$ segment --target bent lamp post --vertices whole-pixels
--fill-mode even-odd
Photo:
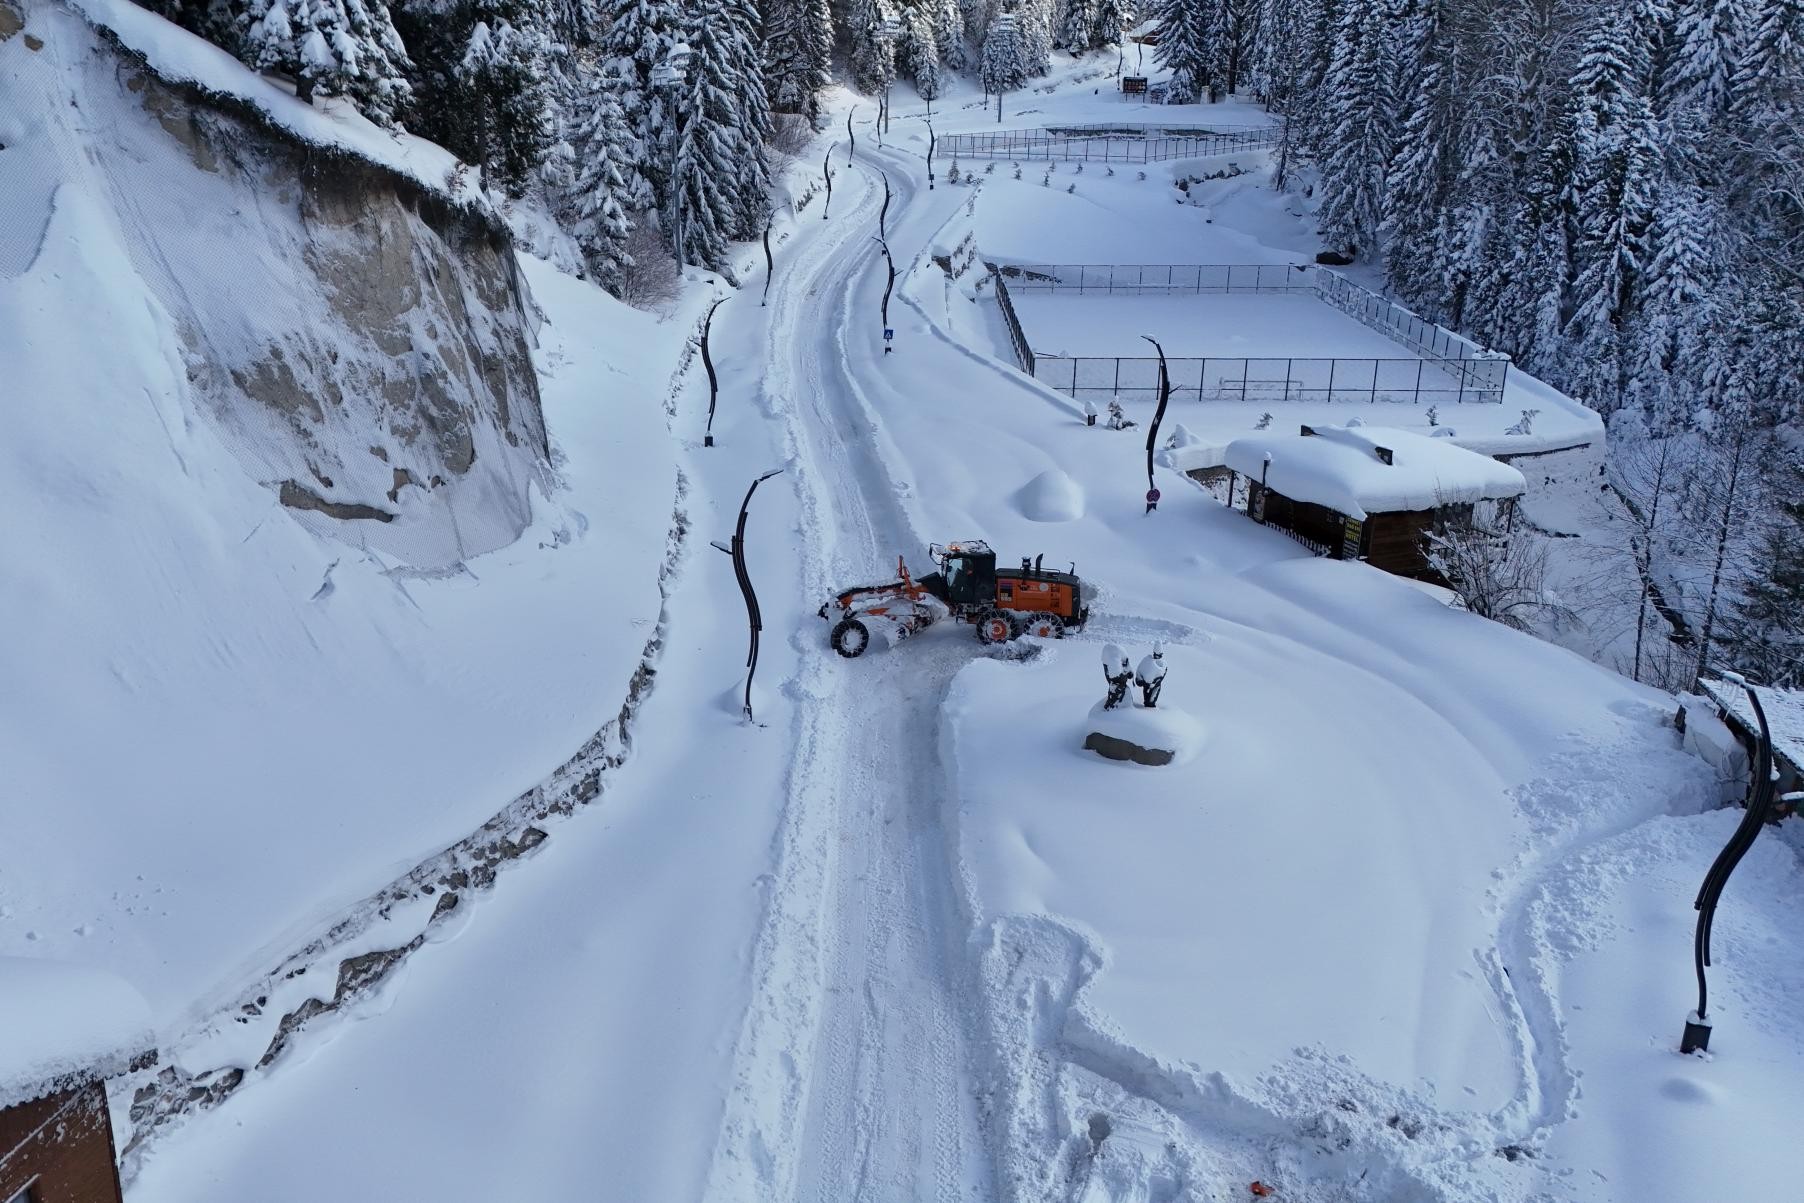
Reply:
[[[826,198],[823,209],[823,220],[827,220],[830,215],[830,210],[832,190],[833,171],[831,167],[831,150],[829,150],[823,164],[823,171],[825,184]]]
[[[714,439],[711,429],[715,414],[718,389],[718,376],[711,356],[710,345],[711,326],[715,311],[730,298],[723,297],[716,300],[710,308],[705,318],[701,338],[701,354],[709,380],[710,396],[707,422],[704,441],[704,447],[714,447]]]
[[[762,235],[763,248],[767,262],[767,276],[760,307],[766,307],[768,303],[768,297],[774,272],[774,260],[770,243],[770,236],[774,217],[767,217],[767,222]]]
[[[876,238],[884,254],[888,272],[886,285],[882,300],[880,313],[885,342],[885,354],[890,354],[893,330],[888,323],[888,306],[896,277],[896,272],[891,254],[886,241],[882,238]]]
[[[750,502],[759,485],[784,471],[780,468],[771,470],[757,477],[749,487],[739,512],[736,528],[729,547],[715,540],[711,545],[732,557],[735,576],[747,608],[749,632],[749,646],[746,664],[747,670],[742,714],[749,723],[755,721],[752,703],[752,685],[758,658],[760,635],[762,627],[761,615],[755,593],[745,562],[745,533]]]
[[[1146,469],[1148,488],[1146,495],[1146,514],[1155,511],[1161,495],[1154,482],[1154,459],[1157,435],[1166,410],[1171,390],[1167,364],[1161,344],[1150,336],[1141,336],[1147,341],[1153,344],[1158,354],[1159,368],[1158,401],[1154,417],[1149,427],[1146,446]]]
[[[1715,911],[1726,883],[1758,835],[1767,818],[1776,791],[1772,771],[1773,751],[1767,717],[1757,692],[1737,675],[1724,673],[1724,678],[1745,688],[1761,730],[1755,766],[1754,790],[1740,824],[1710,867],[1693,905],[1699,914],[1694,941],[1694,962],[1698,985],[1698,1005],[1685,1021],[1680,1051],[1687,1054],[1708,1050],[1712,1026],[1708,1018],[1706,968],[1711,964],[1710,943]]]

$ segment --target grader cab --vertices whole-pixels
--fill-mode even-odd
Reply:
[[[899,581],[845,590],[820,609],[822,618],[834,607],[840,614],[829,638],[838,654],[851,658],[867,650],[874,629],[884,629],[898,639],[912,635],[944,617],[974,624],[979,640],[986,644],[1005,643],[1024,634],[1057,639],[1067,631],[1081,629],[1088,617],[1082,583],[1074,571],[1043,570],[1042,559],[1022,558],[1019,568],[998,568],[995,551],[979,539],[929,547],[938,570],[915,581],[899,557]]]

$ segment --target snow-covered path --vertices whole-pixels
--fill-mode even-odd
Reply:
[[[795,1066],[786,1090],[742,1092],[729,1112],[710,1198],[783,1197],[809,1201],[988,1198],[987,1163],[973,1101],[965,946],[939,814],[946,787],[937,749],[940,701],[973,647],[949,632],[936,632],[894,659],[877,652],[855,664],[841,664],[825,645],[824,629],[809,625],[798,634],[806,681],[820,683],[807,697],[791,784],[782,866],[760,948],[762,971],[740,1051],[742,1080],[768,1084],[774,1046],[781,1064]],[[884,274],[874,236],[883,195],[879,178],[862,157],[841,174],[838,199],[851,208],[800,254],[778,289],[770,326],[765,393],[789,420],[803,512],[815,527],[803,550],[804,577],[823,596],[832,588],[871,576],[900,552],[919,557],[921,539],[899,504],[860,394],[883,387],[875,316]],[[775,964],[791,965],[819,923],[813,985],[798,992]],[[914,187],[896,172],[888,226],[894,238]],[[742,1147],[748,1138],[776,1154],[773,1163]]]

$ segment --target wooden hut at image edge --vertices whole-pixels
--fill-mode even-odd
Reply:
[[[1440,437],[1428,437],[1392,428],[1303,426],[1297,435],[1263,433],[1237,439],[1227,446],[1222,460],[1230,473],[1230,500],[1239,477],[1246,478],[1246,511],[1256,522],[1280,528],[1318,554],[1337,559],[1360,560],[1397,575],[1441,583],[1428,559],[1426,536],[1439,525],[1497,518],[1507,523],[1527,483],[1519,470]]]
[[[0,1203],[118,1203],[122,1200],[105,1080],[155,1062],[148,1005],[132,987],[103,971],[47,960],[0,956]]]

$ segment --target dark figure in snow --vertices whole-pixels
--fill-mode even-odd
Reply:
[[[1133,673],[1127,655],[1117,645],[1109,644],[1102,649],[1103,668],[1108,690],[1104,703],[1104,709],[1114,710],[1125,701],[1128,688],[1133,679]]]
[[[1135,682],[1141,691],[1143,707],[1156,708],[1158,698],[1162,688],[1166,672],[1161,643],[1155,642],[1151,654],[1143,658],[1135,672]]]

